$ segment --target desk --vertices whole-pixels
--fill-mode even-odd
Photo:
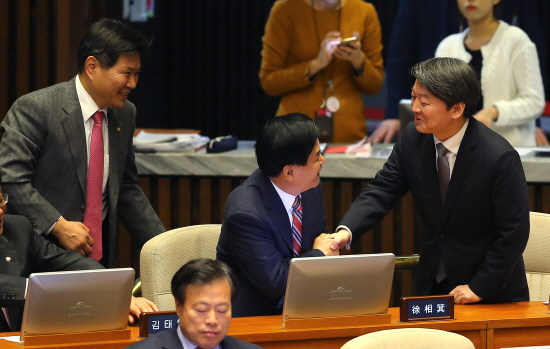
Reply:
[[[232,319],[229,335],[260,345],[267,349],[292,348],[314,348],[318,349],[339,348],[349,340],[364,334],[387,329],[416,327],[438,329],[458,333],[470,339],[478,349],[493,349],[518,346],[550,345],[550,316],[546,306],[538,302],[521,302],[493,305],[456,305],[455,310],[456,320],[399,323],[399,308],[389,308],[392,320],[390,325],[381,325],[298,330],[286,330],[281,327],[281,316],[272,316],[241,318]],[[43,348],[62,348],[66,349],[81,348],[110,348],[114,349],[123,348],[128,345],[139,340],[138,336],[139,332],[137,327],[132,327],[132,339],[125,341],[121,341],[90,343],[80,343],[76,346],[21,346],[20,344],[1,341],[0,347],[5,349],[18,348],[38,349]]]

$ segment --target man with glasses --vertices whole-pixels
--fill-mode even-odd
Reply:
[[[27,284],[27,278],[31,273],[38,272],[99,269],[103,266],[91,258],[87,258],[72,250],[65,250],[46,240],[42,236],[35,234],[29,220],[22,216],[4,214],[8,200],[8,194],[1,191],[1,178],[0,181],[0,309],[0,332],[20,331]],[[132,297],[132,301],[130,309],[129,321],[133,322],[133,315],[138,316],[143,311],[158,311],[157,307],[151,302],[143,298]]]

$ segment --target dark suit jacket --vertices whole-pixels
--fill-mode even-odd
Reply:
[[[22,319],[22,312],[25,301],[26,279],[30,274],[36,272],[57,271],[98,269],[103,267],[93,259],[84,257],[76,252],[63,250],[51,242],[34,233],[31,224],[26,218],[20,216],[4,215],[3,233],[0,237],[0,307],[8,307],[11,329],[3,328],[0,321],[0,332],[19,331]]]
[[[235,273],[238,280],[238,292],[232,308],[234,317],[269,315],[281,313],[276,307],[285,293],[290,260],[293,256],[292,249],[293,241],[289,217],[280,198],[268,177],[257,169],[247,180],[229,195],[225,208],[225,215],[217,248],[217,258],[230,266]],[[321,184],[319,186],[302,193],[303,216],[302,233],[302,252],[300,257],[325,256],[319,249],[312,250],[314,239],[326,231],[326,225]]]
[[[36,233],[44,234],[61,215],[69,221],[83,221],[86,203],[87,173],[87,151],[83,118],[73,77],[71,81],[55,85],[23,96],[14,103],[0,126],[6,131],[0,143],[0,171],[3,189],[10,193],[10,212],[28,217]],[[136,109],[128,100],[121,109],[108,109],[109,165],[108,188],[109,266],[116,265],[115,255],[116,229],[117,216],[121,219],[134,240],[141,246],[149,239],[165,230],[146,197],[137,184],[137,172],[133,149],[133,135],[135,127]]]
[[[183,346],[178,336],[176,328],[151,336],[139,342],[133,344],[125,348],[134,349],[183,349]],[[261,349],[262,347],[229,336],[227,336],[220,342],[222,349]]]
[[[422,221],[422,248],[417,278],[417,290],[420,295],[428,295],[442,257],[451,287],[468,284],[472,291],[487,302],[527,301],[529,296],[522,254],[529,236],[529,206],[526,181],[519,155],[504,138],[472,118],[469,123],[457,155],[444,206],[441,204],[436,166],[436,154],[433,135],[417,133],[414,123],[409,124],[383,168],[353,204],[340,223],[350,228],[355,237],[367,231],[382,219],[392,208],[395,202],[410,190]]]

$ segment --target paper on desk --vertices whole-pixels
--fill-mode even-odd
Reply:
[[[369,156],[372,149],[372,144],[369,142],[367,142],[367,137],[365,137],[357,143],[347,146],[337,146],[327,147],[326,153],[361,153],[361,156],[365,157]]]
[[[185,152],[189,151],[193,151],[206,145],[210,140],[209,138],[198,134],[184,133],[149,133],[143,130],[142,129],[134,139],[134,145],[138,149],[154,149],[157,151],[181,151]]]
[[[19,334],[18,336],[12,336],[0,337],[0,339],[8,341],[17,343],[21,343]]]

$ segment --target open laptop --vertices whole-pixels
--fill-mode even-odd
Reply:
[[[411,99],[401,99],[399,102],[399,109],[398,113],[400,122],[400,130],[402,135],[406,127],[410,122],[414,121],[415,115],[414,117],[414,113],[412,110]]]
[[[21,334],[22,343],[26,335],[38,335],[60,333],[71,333],[91,331],[123,329],[127,324],[135,273],[132,268],[121,268],[117,269],[107,269],[38,273],[30,275],[27,289]]]
[[[286,319],[359,315],[386,313],[388,308],[395,264],[395,255],[390,253],[382,254],[366,254],[302,258],[291,259],[283,310],[283,326]]]

